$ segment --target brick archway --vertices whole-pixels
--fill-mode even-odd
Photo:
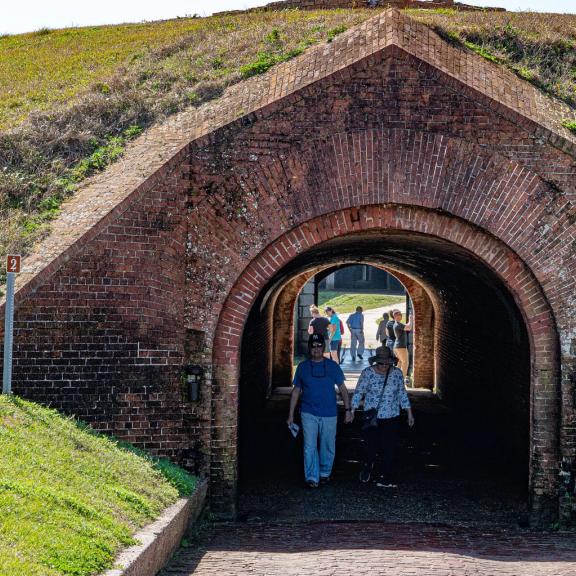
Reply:
[[[212,407],[215,421],[222,424],[214,428],[212,460],[211,475],[214,488],[213,499],[217,505],[227,505],[232,512],[236,485],[236,433],[240,350],[243,328],[255,298],[270,279],[297,256],[329,240],[362,232],[403,231],[446,240],[470,252],[485,266],[496,274],[511,293],[523,317],[529,337],[531,361],[530,388],[531,415],[530,430],[530,481],[531,511],[535,519],[551,513],[550,509],[557,497],[556,485],[559,456],[558,415],[552,407],[560,405],[558,338],[552,311],[535,276],[522,260],[504,243],[468,222],[424,208],[399,205],[370,205],[357,208],[350,208],[315,218],[296,227],[279,238],[259,254],[245,270],[229,293],[221,312],[214,342],[213,364],[214,378]]]

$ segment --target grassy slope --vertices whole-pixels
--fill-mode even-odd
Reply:
[[[133,543],[132,532],[148,522],[182,493],[191,493],[195,480],[173,465],[162,464],[164,473],[151,461],[53,411],[23,400],[0,395],[0,573],[4,576],[31,576],[84,575],[95,574],[112,565],[115,553],[121,547]]]
[[[322,309],[327,306],[334,308],[339,313],[347,313],[354,312],[357,306],[362,306],[365,311],[376,308],[388,306],[404,301],[403,295],[387,295],[371,293],[351,293],[335,291],[320,291],[318,295],[318,306]]]
[[[51,104],[68,101],[84,90],[108,77],[120,67],[142,58],[149,51],[169,44],[198,30],[202,21],[198,19],[179,19],[165,22],[52,30],[46,29],[27,34],[0,37],[0,101],[0,129],[6,129],[25,119],[29,111],[47,109]]]
[[[314,44],[330,41],[334,35],[376,14],[373,10],[330,10],[314,12],[298,11],[241,14],[197,19],[183,19],[147,24],[71,29],[0,38],[0,124],[6,129],[0,135],[0,257],[9,252],[28,253],[33,243],[46,233],[62,202],[78,188],[86,176],[103,169],[122,155],[125,143],[149,126],[182,109],[219,97],[227,86],[264,71],[277,62],[291,58]],[[553,95],[576,107],[576,15],[560,15],[410,10],[409,15],[430,25],[451,42],[501,63]],[[28,112],[35,112],[22,123],[22,119]]]
[[[446,10],[431,11],[423,10],[407,10],[410,16],[430,26],[447,40],[472,50],[490,60],[501,64],[509,68],[522,78],[532,83],[544,91],[576,108],[576,14],[571,15],[507,12],[457,12]]]

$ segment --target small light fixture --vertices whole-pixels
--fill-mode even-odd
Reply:
[[[187,392],[188,401],[195,402],[199,401],[200,390],[200,386],[203,376],[204,371],[202,367],[197,365],[187,365],[185,369],[186,376]]]

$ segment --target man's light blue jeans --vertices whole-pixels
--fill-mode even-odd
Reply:
[[[335,455],[335,447],[337,423],[337,416],[331,417],[322,417],[303,412],[301,414],[304,442],[304,464],[305,480],[318,483],[320,478],[324,478],[329,477],[331,473]]]
[[[364,354],[365,348],[365,337],[362,329],[351,328],[351,340],[350,353],[353,360],[357,354],[361,356]]]

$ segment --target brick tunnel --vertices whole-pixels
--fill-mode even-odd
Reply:
[[[419,288],[430,297],[417,299],[415,305],[416,325],[420,330],[415,355],[422,349],[423,365],[415,374],[416,387],[432,389],[452,410],[451,429],[442,431],[457,439],[451,457],[456,466],[481,465],[505,477],[513,473],[520,491],[527,495],[529,485],[538,480],[528,472],[535,469],[535,461],[529,468],[530,436],[531,344],[524,315],[505,281],[497,272],[466,249],[452,242],[430,235],[405,231],[374,231],[367,233],[351,233],[319,244],[299,255],[274,275],[253,303],[243,334],[239,391],[240,395],[239,465],[241,483],[243,474],[249,480],[253,469],[263,474],[257,463],[264,455],[269,464],[275,450],[268,443],[268,434],[262,428],[261,415],[274,388],[289,386],[293,358],[291,344],[294,301],[301,287],[318,269],[346,262],[366,263],[383,266],[412,282],[412,292],[417,293]],[[281,468],[287,463],[282,455],[278,461]],[[280,413],[275,417],[283,422],[285,414]]]

